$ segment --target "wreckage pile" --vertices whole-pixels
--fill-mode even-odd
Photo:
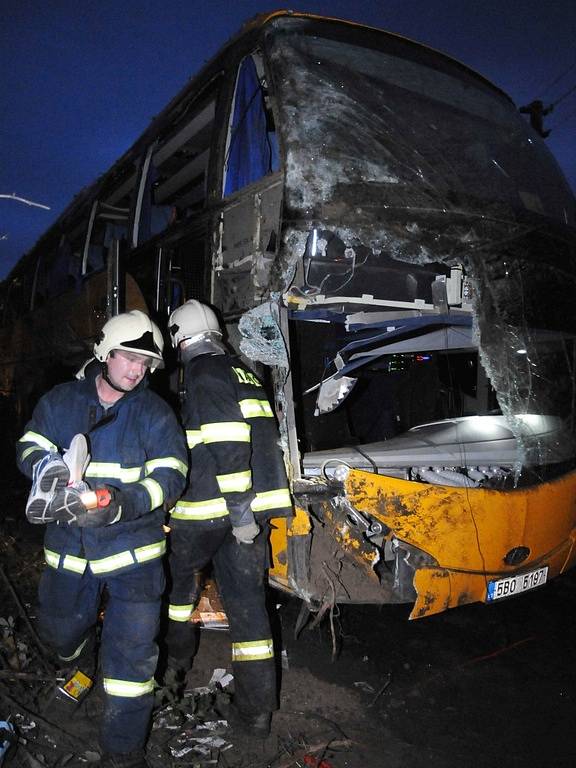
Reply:
[[[0,526],[0,730],[0,765],[4,768],[55,768],[97,765],[100,761],[97,727],[102,706],[102,691],[97,681],[89,696],[73,700],[62,690],[70,670],[58,669],[48,648],[43,644],[36,631],[34,608],[39,578],[44,566],[42,547],[39,540],[30,540],[31,530],[20,531],[12,520]],[[223,669],[214,669],[207,684],[201,687],[186,688],[178,701],[171,688],[158,686],[152,728],[146,756],[151,768],[161,768],[218,766],[222,768],[292,768],[298,766],[333,768],[340,764],[332,760],[339,752],[346,754],[352,745],[343,732],[328,720],[299,712],[294,725],[290,721],[289,713],[285,715],[287,728],[280,728],[266,744],[244,743],[240,736],[231,734],[226,718],[230,697],[232,676]],[[6,533],[6,526],[17,532],[16,536]]]
[[[49,766],[53,768],[66,765],[71,767],[99,762],[96,722],[102,705],[102,694],[97,683],[89,697],[75,699],[65,692],[66,672],[55,667],[48,648],[44,646],[35,629],[33,607],[39,576],[43,566],[42,550],[37,543],[19,542],[12,536],[4,535],[0,542],[3,564],[0,568],[0,696],[1,707],[0,744],[7,745],[0,761],[14,765]],[[207,687],[186,691],[180,703],[171,700],[171,691],[159,686],[148,758],[151,766],[192,765],[219,765],[219,754],[231,748],[232,744],[226,740],[227,722],[219,713],[226,709],[230,698],[224,691],[233,678],[224,671],[216,669]]]

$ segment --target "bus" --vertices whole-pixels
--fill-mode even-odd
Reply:
[[[290,11],[278,11],[253,18],[185,86],[119,160],[91,186],[81,192],[2,283],[0,302],[0,390],[3,410],[20,426],[39,396],[90,358],[92,344],[107,317],[136,307],[148,311],[165,331],[170,312],[189,298],[205,299],[222,314],[230,344],[270,386],[295,505],[292,519],[272,521],[270,584],[300,597],[311,612],[323,612],[340,603],[412,603],[411,619],[469,603],[498,601],[537,588],[569,569],[576,560],[576,310],[575,198],[550,151],[505,93],[462,63],[402,36],[350,22]],[[165,373],[155,374],[153,383],[171,397],[177,390],[176,360],[170,360]]]

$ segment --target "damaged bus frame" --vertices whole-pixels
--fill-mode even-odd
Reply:
[[[271,386],[295,502],[294,519],[273,521],[270,583],[300,596],[314,612],[339,602],[413,603],[412,619],[477,600],[490,602],[537,587],[571,567],[576,559],[575,386],[576,274],[575,199],[552,156],[506,95],[467,67],[438,52],[395,35],[343,21],[283,11],[254,18],[201,70],[115,165],[76,199],[2,284],[1,385],[5,405],[22,419],[40,393],[84,361],[106,317],[124,309],[146,308],[165,330],[168,313],[189,297],[208,300],[223,313],[231,343]],[[174,375],[163,381],[174,392]]]

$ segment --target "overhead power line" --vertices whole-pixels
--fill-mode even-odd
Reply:
[[[564,118],[555,123],[551,128],[551,129],[555,130],[570,120],[576,118],[576,110],[571,110],[568,114],[564,116]]]
[[[547,85],[543,88],[540,92],[539,98],[543,97],[546,91],[550,89],[566,76],[570,72],[576,67],[576,60],[564,71],[556,77]]]
[[[570,89],[563,94],[563,95],[553,102],[551,106],[554,107],[556,106],[568,96],[573,92],[576,91],[576,84],[574,84]]]

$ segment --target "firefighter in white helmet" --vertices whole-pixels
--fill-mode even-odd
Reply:
[[[271,713],[277,708],[276,675],[272,637],[265,602],[265,574],[267,559],[269,518],[291,515],[292,506],[274,414],[259,379],[225,348],[217,316],[210,307],[196,300],[190,300],[173,312],[169,321],[170,336],[184,366],[184,391],[181,410],[190,454],[190,474],[186,492],[171,512],[171,549],[169,561],[172,584],[169,601],[167,644],[169,669],[174,675],[188,668],[196,649],[195,630],[189,620],[197,601],[201,571],[212,561],[230,625],[235,690],[233,720],[241,732],[265,738],[270,730]]]
[[[109,319],[94,347],[94,358],[85,365],[78,379],[57,386],[40,399],[16,451],[19,468],[34,481],[26,510],[29,522],[46,524],[45,547],[46,566],[39,588],[38,620],[42,636],[55,648],[62,666],[71,665],[90,672],[95,663],[90,653],[103,588],[108,594],[100,651],[105,704],[101,725],[102,766],[118,768],[143,768],[146,764],[144,751],[153,703],[154,675],[158,650],[156,644],[164,579],[162,560],[166,545],[163,527],[165,508],[179,497],[185,485],[187,462],[185,438],[169,405],[147,387],[147,374],[162,366],[162,334],[146,314],[135,310]],[[72,467],[61,457],[76,435],[88,438],[90,454],[83,467]],[[100,492],[101,506],[88,510],[78,489],[68,482],[83,471],[83,481]]]

